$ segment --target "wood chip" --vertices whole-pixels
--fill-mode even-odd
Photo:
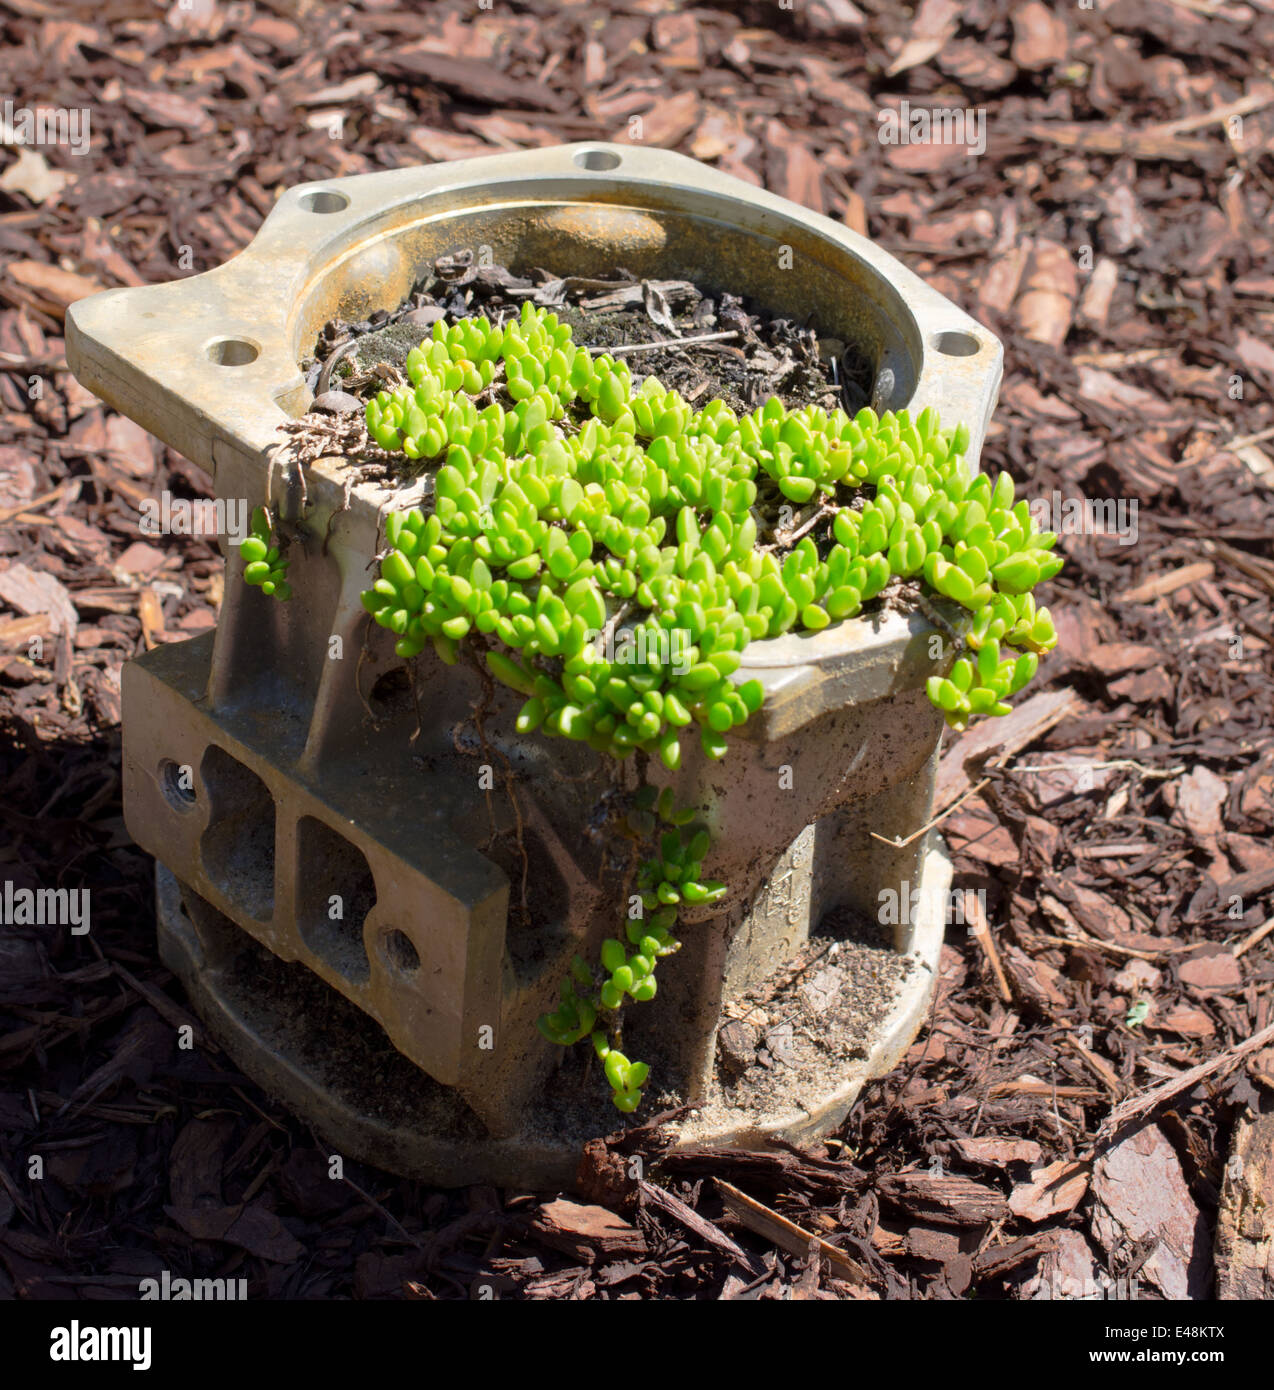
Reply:
[[[676,1221],[715,1249],[738,1263],[755,1278],[764,1272],[764,1266],[757,1259],[746,1252],[724,1232],[696,1212],[672,1193],[642,1179],[638,1185],[643,1201]]]
[[[543,1205],[536,1211],[532,1224],[538,1239],[581,1261],[591,1263],[598,1254],[609,1256],[646,1254],[646,1241],[640,1230],[604,1207],[579,1204],[563,1198]]]
[[[1086,1164],[1060,1160],[1033,1171],[1029,1182],[1015,1186],[1009,1198],[1009,1206],[1015,1215],[1024,1220],[1039,1223],[1073,1210],[1083,1198],[1088,1189],[1089,1169]]]
[[[805,1231],[793,1222],[719,1178],[715,1184],[727,1208],[743,1225],[798,1258],[806,1258],[814,1247],[836,1276],[855,1286],[866,1287],[870,1281],[863,1267],[828,1242]]]
[[[100,291],[104,287],[95,280],[43,262],[26,260],[14,262],[7,267],[7,273],[17,284],[30,291],[34,302],[60,319],[72,303]]]
[[[1143,603],[1172,594],[1182,588],[1211,578],[1215,572],[1215,567],[1209,561],[1199,561],[1153,577],[1138,585],[1116,596],[1116,601],[1123,603]]]

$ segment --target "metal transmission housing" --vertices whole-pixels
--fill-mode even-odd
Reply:
[[[289,551],[294,598],[278,604],[247,585],[226,539],[226,592],[216,633],[161,647],[127,664],[123,675],[125,813],[131,833],[157,860],[160,951],[232,1057],[353,1156],[435,1182],[563,1180],[583,1140],[613,1124],[602,1091],[592,1112],[551,1084],[561,1053],[534,1030],[575,950],[591,958],[623,913],[599,888],[603,847],[587,832],[598,756],[580,745],[512,733],[518,698],[500,688],[484,719],[485,751],[454,737],[480,691],[468,670],[418,657],[416,704],[395,688],[393,643],[360,606],[392,493],[369,483],[347,489],[349,466],[337,457],[307,467],[305,507],[297,479],[269,462],[279,426],[311,403],[298,363],[324,323],[396,308],[435,257],[468,246],[504,263],[595,276],[621,264],[644,278],[683,278],[731,290],[857,346],[892,385],[886,408],[937,409],[945,425],[966,424],[974,468],[999,387],[1003,351],[990,333],[868,240],[823,217],[680,155],[636,147],[582,144],[326,181],[286,191],[251,244],[226,266],[177,283],[107,292],[75,304],[68,315],[68,362],[93,392],[212,473],[218,497],[268,504],[298,538]],[[682,912],[684,949],[662,969],[656,1001],[631,1011],[631,1043],[701,1108],[680,1126],[680,1143],[805,1140],[838,1124],[865,1080],[892,1067],[923,1021],[935,975],[951,871],[927,835],[893,847],[929,821],[941,719],[924,694],[933,626],[896,613],[750,644],[736,679],[760,678],[767,700],[720,764],[688,752],[678,774],[654,773],[703,810],[713,834],[712,873],[732,887],[722,904]],[[920,910],[896,930],[895,947],[918,961],[859,1061],[817,1081],[796,1105],[739,1109],[724,1102],[712,1077],[721,1009],[791,959],[829,908],[843,904],[876,916],[882,890],[919,889]],[[521,869],[487,848],[515,814],[501,788],[511,768],[530,865],[528,896],[534,930],[509,926],[510,893],[521,894]],[[477,768],[490,759],[497,791],[479,790]],[[175,772],[193,768],[191,791]]]

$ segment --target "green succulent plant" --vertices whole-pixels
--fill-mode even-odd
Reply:
[[[244,579],[247,584],[261,587],[264,594],[286,602],[292,595],[292,590],[286,579],[289,562],[281,558],[281,551],[274,539],[272,523],[267,508],[259,507],[254,510],[249,534],[240,545],[240,554],[245,564]]]
[[[448,664],[471,632],[481,634],[491,675],[524,696],[516,730],[574,739],[621,760],[641,749],[676,771],[689,735],[711,760],[724,756],[728,735],[761,707],[763,686],[736,676],[747,643],[853,617],[896,576],[958,606],[946,673],[928,680],[928,695],[954,728],[978,714],[1003,714],[1056,638],[1047,608],[1037,608],[1031,590],[1062,566],[1008,476],[972,475],[965,463],[966,429],[942,430],[936,414],[787,410],[777,398],[740,417],[718,399],[697,410],[651,375],[636,390],[627,364],[574,345],[569,327],[527,302],[518,319],[493,327],[484,317],[438,324],[405,362],[410,385],[380,393],[366,405],[367,428],[381,447],[433,468],[433,507],[390,514],[379,576],[362,599],[375,622],[395,633],[397,655],[410,660],[430,644]],[[657,844],[639,872],[642,913],[603,946],[599,969],[576,958],[557,1009],[538,1020],[543,1035],[564,1046],[592,1037],[619,1110],[635,1109],[648,1071],[616,1050],[620,1009],[655,996],[655,964],[680,946],[672,934],[680,905],[716,902],[727,888],[703,875],[709,833],[665,793],[644,786],[629,821]],[[808,533],[784,555],[760,543],[756,503],[824,506],[832,522],[822,545]],[[609,659],[601,639],[622,620],[638,659]],[[268,547],[255,564],[278,565],[267,534],[254,538]],[[686,638],[674,661],[672,635]]]

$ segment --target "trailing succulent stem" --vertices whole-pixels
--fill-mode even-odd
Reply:
[[[635,389],[627,364],[574,345],[569,327],[527,303],[519,319],[494,327],[484,317],[439,324],[405,362],[410,384],[367,403],[367,428],[382,447],[434,467],[434,508],[391,514],[379,577],[362,599],[376,622],[397,635],[396,653],[410,659],[430,644],[448,664],[471,631],[484,635],[492,675],[525,697],[515,727],[582,741],[621,760],[642,749],[676,771],[692,731],[708,759],[723,757],[727,734],[760,708],[762,684],[733,679],[748,642],[852,618],[896,576],[965,610],[951,630],[948,673],[928,680],[928,695],[957,729],[975,714],[1002,714],[1056,638],[1047,609],[1036,607],[1031,590],[1061,566],[1008,477],[972,476],[965,463],[966,429],[942,430],[935,414],[787,410],[776,398],[741,418],[718,399],[696,410],[652,376]],[[658,842],[639,879],[641,911],[603,947],[600,971],[576,958],[557,1010],[538,1021],[543,1035],[564,1046],[591,1037],[620,1110],[636,1109],[647,1070],[612,1047],[623,1004],[653,998],[655,963],[679,947],[672,934],[679,905],[716,901],[727,889],[702,877],[708,832],[647,785],[631,814]],[[813,518],[790,527],[801,539],[784,555],[761,542],[766,517],[809,507]],[[611,650],[621,626],[625,650]]]
[[[285,578],[289,563],[281,558],[281,551],[275,540],[270,515],[265,507],[254,509],[249,536],[240,544],[240,553],[245,563],[244,579],[247,584],[261,587],[264,594],[286,602],[293,592]]]

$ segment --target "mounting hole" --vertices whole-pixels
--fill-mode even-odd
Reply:
[[[974,335],[965,331],[951,330],[935,334],[931,340],[931,345],[940,353],[951,356],[964,357],[976,355],[981,349],[981,341]]]
[[[260,348],[249,340],[238,338],[223,338],[212,341],[205,349],[208,359],[215,365],[229,367],[248,365],[258,359]]]
[[[415,702],[409,672],[407,666],[397,666],[384,673],[377,679],[368,696],[367,702],[376,720],[385,720],[410,714],[415,710]]]
[[[381,941],[382,952],[388,964],[396,971],[405,975],[413,974],[419,967],[420,963],[418,952],[409,937],[400,930],[392,929],[383,934]]]
[[[193,783],[193,766],[178,764],[175,760],[165,759],[160,762],[158,772],[159,784],[165,798],[171,807],[181,812],[188,812],[196,805],[197,797]]]
[[[573,157],[573,161],[576,166],[592,171],[608,171],[619,167],[622,161],[620,155],[612,151],[599,149],[577,151]]]
[[[306,211],[321,214],[330,214],[342,211],[349,206],[350,198],[343,193],[327,190],[317,190],[302,195],[299,199],[299,206]]]

